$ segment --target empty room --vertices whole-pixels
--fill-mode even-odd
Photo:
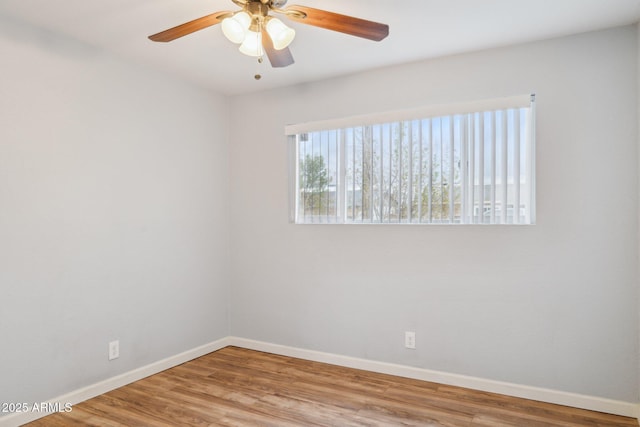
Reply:
[[[0,5],[0,421],[0,426],[582,426],[639,426],[640,409],[640,151],[640,0],[187,0],[1,0]]]

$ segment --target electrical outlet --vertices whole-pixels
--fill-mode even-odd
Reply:
[[[405,334],[405,347],[409,349],[416,349],[415,332],[407,331],[406,331]]]
[[[111,360],[117,359],[119,356],[119,340],[117,340],[109,343],[109,348],[108,359]]]

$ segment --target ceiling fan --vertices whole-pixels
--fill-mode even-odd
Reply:
[[[293,21],[376,41],[384,39],[389,33],[388,25],[323,10],[297,5],[293,5],[283,8],[288,0],[230,0],[242,9],[237,11],[223,11],[210,14],[150,36],[149,39],[156,42],[168,42],[220,23],[224,34],[231,41],[240,45],[239,52],[258,58],[260,63],[265,52],[273,67],[287,67],[295,62],[288,47],[295,36],[295,31],[276,18],[271,16],[271,12],[281,15]]]

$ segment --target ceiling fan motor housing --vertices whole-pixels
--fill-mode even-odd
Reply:
[[[247,3],[245,8],[250,15],[254,17],[257,16],[265,17],[269,14],[270,6],[268,3],[263,3],[259,0],[255,0]]]

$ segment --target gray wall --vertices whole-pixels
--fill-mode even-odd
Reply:
[[[231,119],[232,243],[231,333],[237,336],[297,347],[627,401],[638,402],[638,230],[637,47],[636,26],[402,65],[321,82],[233,98]],[[508,96],[532,92],[537,93],[537,226],[297,226],[288,223],[286,148],[283,128],[287,124],[433,104]],[[417,350],[404,350],[402,337],[407,329],[417,333]]]
[[[228,233],[228,165],[226,100],[141,67],[126,64],[89,46],[0,18],[0,51],[2,55],[0,90],[0,402],[39,402],[216,340],[227,335]],[[107,362],[108,341],[120,339],[120,359]]]

